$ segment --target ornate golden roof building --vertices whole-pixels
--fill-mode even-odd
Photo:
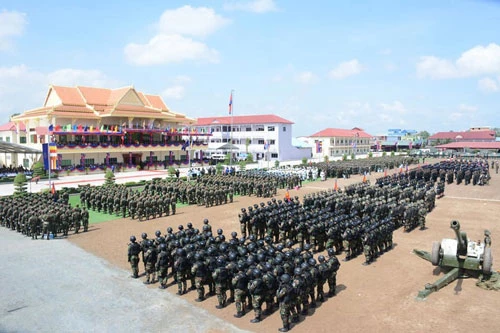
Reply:
[[[93,168],[119,164],[131,167],[143,163],[168,165],[178,161],[187,161],[185,138],[209,135],[205,133],[192,133],[188,130],[195,120],[179,113],[172,112],[166,105],[160,96],[147,94],[137,91],[132,87],[112,89],[79,86],[75,87],[50,86],[42,107],[26,111],[20,115],[11,118],[20,131],[23,123],[25,126],[23,144],[39,149],[45,143],[56,142],[58,159],[57,168]],[[193,140],[189,146],[193,149],[203,149],[202,143]]]

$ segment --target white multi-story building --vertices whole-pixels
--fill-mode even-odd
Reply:
[[[313,158],[322,159],[326,156],[331,157],[336,157],[346,155],[366,154],[370,152],[370,141],[372,136],[360,128],[346,129],[327,128],[308,137],[303,138],[310,144],[314,145],[313,152]]]
[[[243,158],[248,154],[252,154],[254,161],[264,160],[265,161],[279,161],[298,160],[311,157],[311,148],[306,148],[296,147],[292,145],[292,128],[293,122],[275,115],[248,115],[244,116],[229,116],[198,118],[194,126],[197,133],[210,133],[213,135],[203,139],[208,141],[208,146],[204,154],[209,155],[215,153],[232,153],[233,158]]]

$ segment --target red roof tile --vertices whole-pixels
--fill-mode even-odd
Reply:
[[[252,124],[266,124],[271,123],[290,124],[294,123],[290,121],[275,115],[249,115],[247,116],[234,116],[216,117],[198,118],[194,126],[204,126],[220,124],[225,125],[230,125],[231,123],[235,125]]]
[[[82,97],[80,93],[77,88],[73,87],[53,86],[52,87],[52,88],[56,93],[63,103],[63,104],[70,105],[77,105],[82,106],[86,104],[85,100]]]
[[[459,141],[461,142],[454,142],[446,144],[441,145],[437,145],[436,148],[441,149],[462,149],[466,148],[473,149],[500,149],[500,142],[496,141],[482,142]]]
[[[353,137],[355,136],[365,138],[371,138],[372,136],[361,129],[356,127],[352,129],[344,129],[328,128],[314,134],[309,137]]]
[[[108,105],[108,101],[110,97],[112,90],[110,89],[103,88],[87,87],[79,86],[73,89],[79,90],[85,99],[87,104],[92,105]],[[63,100],[63,104],[66,104],[64,99],[60,98]]]
[[[16,123],[12,122],[5,123],[7,124],[0,125],[0,131],[16,131]],[[19,125],[19,130],[21,131],[25,131],[26,129],[25,124],[22,122],[20,122]]]
[[[160,96],[154,95],[145,95],[145,96],[150,103],[151,106],[156,108],[164,110],[168,110],[167,106],[165,104]]]
[[[452,131],[448,132],[439,132],[429,137],[429,140],[447,140],[445,139],[454,140],[490,140],[494,141],[496,136],[495,131],[491,130],[484,130],[480,131],[472,131],[456,132]]]
[[[54,109],[56,111],[74,112],[81,113],[92,113],[95,112],[91,109],[85,106],[77,106],[65,105],[55,106]]]

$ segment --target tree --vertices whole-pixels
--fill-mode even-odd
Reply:
[[[353,160],[357,157],[356,156],[353,152],[351,155],[351,160]]]
[[[248,154],[245,160],[247,163],[251,163],[255,162],[253,160],[253,154]]]
[[[278,168],[280,164],[279,160],[276,160],[274,164],[275,168]]]
[[[250,138],[247,138],[245,142],[245,150],[248,155],[249,144],[250,146],[251,142]]]
[[[33,176],[41,176],[45,175],[45,171],[44,166],[42,162],[35,162],[33,165],[32,170],[33,168]]]
[[[368,153],[368,158],[372,158],[373,157],[373,153],[371,152]]]
[[[428,132],[424,130],[425,131],[421,131],[415,135],[419,137],[423,140],[427,140],[430,136],[429,132]]]
[[[224,163],[226,164],[230,164],[231,162],[231,153],[227,153],[225,157]]]
[[[347,154],[343,154],[342,159],[344,161],[346,161],[348,157],[348,155]]]
[[[329,158],[328,155],[325,155],[324,158],[324,162],[327,163],[329,162]]]
[[[218,162],[220,163],[217,163],[216,168],[216,173],[217,175],[221,175],[224,167],[223,167],[222,163]]]
[[[109,169],[106,170],[105,179],[105,183],[104,185],[110,186],[114,184],[115,184],[115,176],[113,172]]]
[[[168,171],[169,176],[173,178],[174,176],[175,178],[176,173],[176,169],[172,166],[169,166]]]
[[[305,156],[301,161],[303,166],[306,166],[308,161],[308,160]]]
[[[239,164],[240,171],[245,171],[246,169],[246,161],[240,161]]]
[[[14,179],[14,187],[15,187],[13,195],[15,197],[21,197],[26,195],[27,193],[27,179],[25,174],[23,173],[18,173]]]

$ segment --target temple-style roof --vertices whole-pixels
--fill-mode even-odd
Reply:
[[[160,96],[147,94],[135,90],[132,86],[115,89],[100,88],[80,86],[72,87],[58,86],[50,85],[43,107],[38,108],[26,111],[24,113],[12,118],[16,121],[44,116],[54,116],[62,118],[71,118],[98,119],[102,117],[135,117],[164,119],[171,120],[178,123],[181,122],[192,123],[195,119],[188,118],[184,115],[172,112],[168,108]]]

